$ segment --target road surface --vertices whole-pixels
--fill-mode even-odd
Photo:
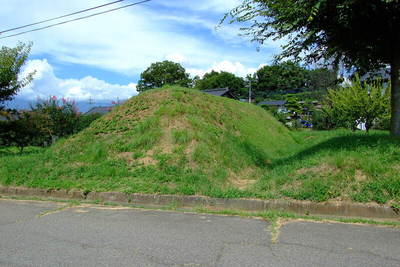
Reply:
[[[276,267],[283,266],[400,266],[400,229],[331,223],[287,222],[280,227],[277,241],[273,242],[268,222],[258,219],[224,216],[155,211],[125,208],[115,208],[89,205],[70,207],[63,203],[6,200],[0,198],[0,266],[272,266]]]

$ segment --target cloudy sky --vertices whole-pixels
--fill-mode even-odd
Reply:
[[[10,38],[0,40],[0,46],[14,46],[19,42],[33,42],[32,54],[25,68],[25,73],[36,71],[35,80],[18,94],[18,99],[30,100],[51,95],[70,98],[80,101],[85,101],[91,98],[98,101],[125,99],[137,94],[135,87],[141,72],[152,63],[166,59],[181,63],[191,75],[201,75],[210,70],[227,71],[243,76],[256,70],[260,65],[270,63],[274,54],[279,53],[279,43],[274,42],[266,43],[258,53],[256,44],[252,43],[238,35],[240,25],[228,25],[215,29],[224,13],[240,4],[240,0],[154,0],[150,2],[114,12],[48,29]],[[0,0],[0,15],[2,19],[0,31],[110,2],[113,0]],[[135,2],[138,0],[128,0],[111,7],[110,6],[97,10],[92,13]]]

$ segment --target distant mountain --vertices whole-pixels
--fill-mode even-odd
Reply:
[[[84,113],[94,107],[101,107],[112,106],[116,103],[112,103],[116,100],[95,100],[91,103],[90,104],[88,100],[83,100],[85,101],[77,101],[76,104],[80,112]],[[36,100],[32,100],[19,97],[16,97],[13,101],[7,102],[6,105],[8,108],[20,110],[27,109],[29,109],[31,104],[35,104]],[[120,103],[126,102],[124,101],[120,101]]]

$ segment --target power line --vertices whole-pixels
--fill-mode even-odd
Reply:
[[[137,2],[123,6],[116,8],[97,13],[92,14],[90,15],[77,18],[53,24],[47,26],[34,29],[14,34],[9,35],[2,37],[0,37],[0,39],[3,39],[21,35],[28,33],[46,29],[57,26],[65,24],[71,22],[77,21],[96,16],[108,13],[122,9],[141,4],[143,3],[153,1],[151,0],[142,0],[144,1]],[[117,1],[117,2],[126,1],[124,0],[119,0],[121,1]],[[50,19],[53,20],[55,19]],[[35,23],[38,24],[40,23]]]
[[[34,23],[29,24],[17,27],[2,31],[0,31],[0,34],[24,28],[36,25],[48,22],[67,17],[75,15],[89,11],[104,7],[106,6],[115,4],[120,2],[127,1],[125,0],[119,0],[113,2],[97,6],[83,10],[75,12],[60,16],[54,18],[48,19]]]

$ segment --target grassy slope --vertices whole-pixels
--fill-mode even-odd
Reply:
[[[329,199],[344,200],[351,200],[359,202],[365,202],[372,201],[380,203],[386,203],[391,201],[400,202],[400,140],[393,140],[386,131],[373,131],[369,134],[362,132],[351,132],[347,130],[336,130],[334,131],[310,131],[296,132],[294,136],[301,146],[295,149],[287,148],[287,153],[285,157],[277,157],[269,167],[267,172],[257,185],[257,191],[273,192],[274,196],[284,196],[304,200],[324,201]]]
[[[281,149],[287,144],[296,145],[294,140],[287,129],[278,123],[272,116],[256,106],[228,99],[211,96],[197,91],[179,88],[150,91],[132,99],[106,116],[94,122],[90,128],[71,138],[61,141],[51,148],[40,152],[21,156],[3,155],[0,170],[0,183],[49,188],[73,188],[102,191],[115,190],[127,192],[201,194],[217,196],[243,196],[251,194],[238,189],[255,182],[265,171],[266,165],[277,155],[283,155]]]
[[[95,122],[91,128],[70,139],[62,141],[48,150],[36,150],[20,156],[5,150],[0,156],[0,183],[49,188],[74,188],[103,191],[112,190],[130,192],[200,194],[221,197],[245,197],[278,198],[285,197],[318,201],[331,199],[363,202],[372,201],[383,203],[400,201],[400,142],[390,138],[387,132],[374,131],[368,135],[341,130],[325,132],[309,131],[289,132],[275,121],[269,114],[254,106],[182,89],[153,91],[133,99],[108,116]]]

